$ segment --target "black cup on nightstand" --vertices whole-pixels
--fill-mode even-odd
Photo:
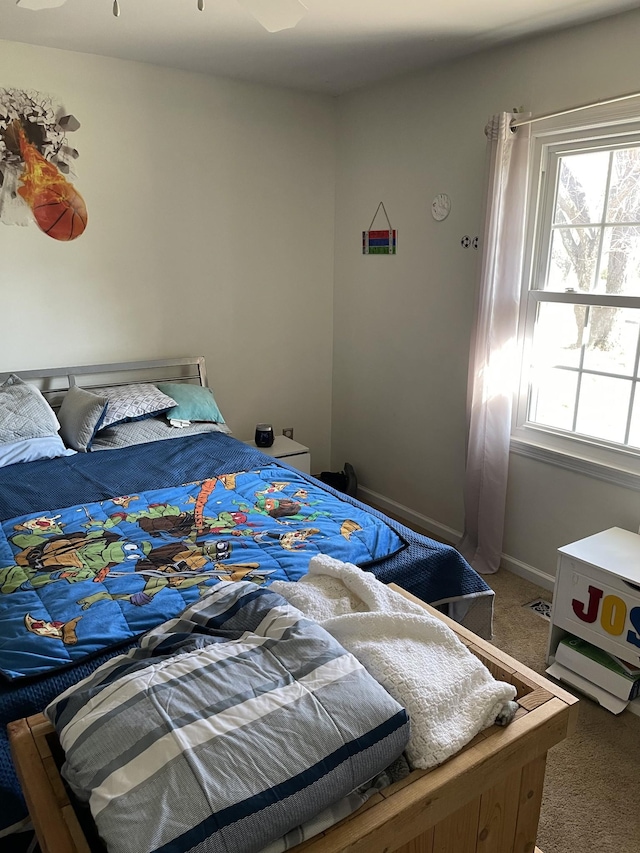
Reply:
[[[265,448],[273,446],[274,441],[274,436],[272,424],[262,423],[256,425],[255,436],[255,444],[259,447]]]

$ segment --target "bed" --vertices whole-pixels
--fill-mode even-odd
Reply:
[[[0,836],[13,830],[27,814],[4,727],[16,720],[38,720],[34,732],[46,731],[38,715],[56,696],[120,652],[133,648],[139,635],[179,613],[220,582],[243,581],[267,588],[274,579],[294,581],[303,576],[310,556],[319,552],[356,565],[455,619],[458,632],[473,629],[464,642],[483,643],[481,636],[490,637],[492,592],[454,549],[419,535],[373,509],[260,452],[229,435],[219,410],[206,420],[186,419],[181,390],[208,387],[203,358],[130,363],[1,374],[0,385],[17,385],[17,398],[33,384],[60,418],[60,433],[77,453],[20,461],[0,467],[0,669],[4,680],[0,692],[0,787]],[[531,679],[475,644],[474,650],[499,669],[500,677],[517,686],[524,718],[511,724],[508,737],[483,738],[476,751],[478,779],[482,766],[502,768],[528,784],[531,761],[535,766],[535,799],[541,789],[540,763],[548,747],[567,733],[572,717],[571,702]],[[368,802],[365,816],[350,819],[351,830],[330,830],[332,849],[375,849],[361,840],[412,814],[409,831],[396,832],[395,850],[424,831],[424,821],[414,819],[433,795],[422,777],[413,777]],[[457,771],[444,764],[448,807],[426,809],[439,819],[475,794],[462,779]],[[173,393],[177,406],[157,410],[153,391],[142,415],[121,404],[121,389],[134,390],[135,406],[148,385]],[[486,798],[478,801],[476,816],[492,802],[501,783],[498,768],[486,774]],[[26,440],[46,443],[51,436],[46,434]],[[434,837],[433,822],[425,830]],[[393,812],[387,809],[393,791]]]
[[[442,766],[428,772],[418,770],[373,795],[358,811],[292,849],[296,853],[455,853],[543,853],[535,846],[548,750],[576,730],[578,699],[443,615],[437,614],[495,675],[516,685],[519,708],[515,719],[505,730],[495,726],[484,731]],[[63,782],[59,771],[63,758],[54,728],[41,713],[9,724],[11,742],[18,773],[28,798],[29,808],[42,850],[58,853],[96,853],[100,850],[94,828]]]

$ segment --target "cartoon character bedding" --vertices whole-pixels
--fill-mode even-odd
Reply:
[[[117,652],[132,646],[139,635],[182,611],[221,580],[249,580],[266,587],[273,579],[294,580],[303,575],[313,554],[325,553],[373,572],[381,581],[398,583],[431,604],[492,596],[492,592],[455,549],[417,534],[360,503],[222,433],[207,433],[100,453],[80,454],[0,468],[0,672],[4,683],[0,687],[0,834],[27,814],[12,764],[5,727],[8,722],[40,711],[55,698]]]
[[[365,567],[402,549],[405,543],[389,526],[352,505],[345,504],[276,464],[255,470],[226,473],[193,483],[56,509],[47,514],[32,513],[3,522],[0,543],[0,669],[7,678],[37,675],[129,640],[176,614],[220,580],[246,579],[262,585],[271,579],[296,580],[305,573],[311,555],[324,552]]]

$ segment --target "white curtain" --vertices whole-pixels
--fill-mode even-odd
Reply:
[[[524,247],[524,235],[530,134],[528,124],[511,131],[511,121],[524,116],[503,113],[494,117],[487,126],[488,187],[480,278],[474,329],[471,342],[467,409],[468,423],[467,457],[464,492],[465,512],[465,528],[459,549],[476,570],[482,573],[496,573],[500,564],[504,526],[513,392],[518,378],[517,328]]]

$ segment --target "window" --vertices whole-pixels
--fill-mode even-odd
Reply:
[[[640,127],[626,123],[615,128],[533,134],[533,168],[527,263],[521,310],[522,371],[513,432],[514,449],[593,473],[594,466],[610,468],[604,479],[628,481],[640,489],[640,361]]]

